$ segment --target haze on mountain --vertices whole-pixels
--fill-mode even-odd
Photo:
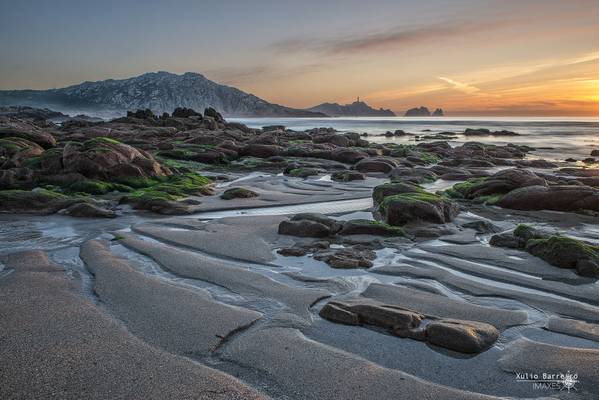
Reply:
[[[375,116],[382,117],[391,117],[395,116],[395,113],[388,109],[378,108],[380,109],[374,109],[365,102],[358,99],[350,104],[341,105],[337,103],[323,103],[308,109],[310,111],[322,113],[332,117],[366,117],[370,116],[375,117]]]
[[[201,111],[208,107],[212,107],[226,116],[231,117],[323,117],[327,116],[317,112],[291,108],[268,102],[254,95],[246,93],[236,88],[219,84],[206,78],[201,74],[189,72],[179,75],[163,71],[154,73],[148,73],[132,78],[116,80],[112,79],[93,82],[87,82],[63,88],[44,90],[0,90],[0,105],[20,105],[49,108],[71,114],[77,113],[100,114],[124,114],[127,110],[150,109],[156,113],[171,112],[178,107],[186,107]]]

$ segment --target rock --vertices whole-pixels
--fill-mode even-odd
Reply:
[[[561,268],[573,268],[577,270],[578,274],[582,276],[599,277],[599,247],[576,239],[555,235],[542,239],[531,239],[526,242],[526,251],[546,261],[551,264]]]
[[[127,111],[127,117],[130,118],[135,118],[145,120],[156,120],[157,116],[149,109],[139,109],[135,112],[131,111]]]
[[[331,179],[335,181],[344,182],[346,182],[358,180],[365,180],[365,176],[362,173],[354,171],[338,171],[331,174]]]
[[[494,326],[481,322],[444,319],[442,320],[430,322],[426,327],[425,333],[427,341],[432,344],[459,352],[471,354],[475,353],[479,353],[489,348],[499,338],[499,332]]]
[[[300,167],[298,168],[286,169],[286,174],[293,177],[303,178],[307,178],[307,177],[320,175],[327,172],[323,170],[318,168],[312,168]]]
[[[83,144],[68,142],[63,151],[62,161],[66,172],[77,172],[89,178],[108,180],[115,180],[126,177],[154,177],[170,175],[171,173],[169,169],[161,166],[150,154],[136,148],[105,137],[100,137],[85,141]]]
[[[416,312],[363,297],[358,297],[353,299],[329,301],[320,311],[320,316],[331,321],[348,325],[367,325],[385,329],[397,336],[411,338],[459,352],[470,354],[482,352],[492,346],[499,336],[499,331],[492,325],[482,322],[451,319],[439,319],[432,317],[430,322],[422,327],[422,321],[428,317]]]
[[[469,222],[462,225],[461,226],[468,229],[474,229],[478,233],[482,234],[493,233],[497,233],[503,230],[490,222],[485,220],[478,220],[476,221]]]
[[[404,236],[405,232],[401,228],[392,226],[376,221],[361,219],[355,219],[343,223],[343,227],[339,233],[341,235],[359,235],[363,234],[381,236]]]
[[[297,257],[304,256],[309,253],[309,248],[303,247],[291,247],[289,248],[283,248],[278,250],[277,253],[284,256],[292,256]]]
[[[350,310],[344,309],[343,306],[336,304],[332,302],[328,302],[320,311],[319,314],[322,318],[347,325],[361,325],[360,319],[358,314]]]
[[[240,155],[244,156],[248,156],[260,158],[267,158],[280,155],[283,151],[282,147],[277,145],[257,144],[249,144],[241,149]]]
[[[599,149],[595,150],[592,150],[590,154],[593,157],[599,156]]]
[[[369,268],[373,266],[372,260],[376,259],[376,254],[374,251],[367,249],[363,249],[355,247],[323,250],[314,254],[314,259],[321,261],[323,261],[333,268],[346,269],[365,268]]]
[[[414,192],[385,197],[383,201],[379,206],[378,210],[387,224],[397,226],[416,221],[423,221],[437,223],[444,223],[452,221],[459,213],[459,208],[457,204],[441,196],[421,191],[423,192]]]
[[[524,169],[506,169],[498,172],[490,177],[484,178],[480,178],[462,183],[463,189],[457,189],[468,199],[473,199],[484,196],[502,195],[519,188],[534,186],[547,186],[546,181],[532,172]]]
[[[62,194],[39,188],[30,191],[20,190],[0,190],[0,212],[17,214],[22,213],[43,215],[52,214],[75,203],[83,202],[84,200],[80,198],[69,197]]]
[[[45,149],[55,147],[57,143],[53,135],[32,124],[28,124],[21,122],[12,126],[10,125],[0,126],[0,138],[17,137],[35,143]]]
[[[226,190],[221,194],[220,198],[224,200],[229,200],[237,198],[250,198],[257,197],[258,193],[248,189],[240,187],[230,188]]]
[[[270,125],[268,126],[261,127],[263,132],[274,131],[285,131],[286,129],[287,128],[283,125]]]
[[[367,158],[361,160],[355,165],[355,169],[359,171],[364,173],[373,172],[377,172],[388,173],[392,170],[397,167],[397,163],[393,160],[382,158]]]
[[[468,136],[486,136],[490,135],[495,136],[518,136],[520,135],[514,132],[505,130],[499,131],[491,131],[488,129],[479,128],[481,129],[475,129],[467,128],[463,133],[463,135]]]
[[[354,164],[363,159],[368,157],[367,153],[360,151],[341,148],[340,149],[336,149],[331,152],[330,159],[340,162],[350,164]]]
[[[406,193],[413,193],[422,192],[422,188],[416,185],[411,183],[396,182],[388,183],[376,186],[373,190],[372,196],[375,206],[383,202],[384,198],[395,195]]]
[[[114,211],[103,208],[93,204],[87,203],[78,203],[72,205],[65,209],[58,212],[62,214],[67,215],[74,217],[91,218],[115,218],[116,214]]]
[[[497,205],[506,208],[521,210],[540,210],[571,211],[579,211],[584,210],[599,211],[599,190],[588,186],[569,186],[530,186],[511,191],[500,199]]]
[[[14,137],[8,137],[6,138],[0,139],[0,159],[5,159],[4,163],[0,161],[2,169],[6,169],[23,166],[29,162],[31,158],[41,155],[45,150],[37,144],[26,139]]]
[[[417,116],[430,116],[431,114],[428,108],[423,106],[420,107],[412,108],[406,111],[404,116],[408,117]]]
[[[164,215],[188,215],[197,212],[197,207],[194,206],[181,201],[175,201],[158,198],[141,198],[133,201],[133,208],[137,210],[145,210]]]
[[[300,221],[304,220],[316,222],[324,225],[330,230],[331,234],[336,234],[343,226],[336,220],[332,218],[326,216],[322,214],[314,213],[300,213],[295,215],[291,219],[291,221]]]
[[[540,159],[537,159],[533,160],[518,160],[514,163],[518,166],[523,167],[533,168],[546,169],[557,168],[558,166],[557,164],[544,160]]]
[[[577,159],[573,158],[572,159],[571,157],[566,159],[563,161],[570,162],[577,162]]]
[[[525,242],[521,239],[515,236],[511,233],[500,233],[502,234],[493,235],[490,239],[489,244],[492,246],[508,248],[517,249],[521,249],[525,247]]]
[[[278,234],[302,237],[315,237],[319,238],[328,237],[331,233],[329,228],[321,223],[308,220],[301,220],[299,221],[282,221],[279,225],[278,230]]]
[[[172,114],[172,117],[177,118],[188,118],[193,116],[194,117],[202,117],[202,115],[194,110],[190,108],[180,107],[176,107]]]
[[[209,107],[204,110],[204,116],[207,117],[213,118],[217,123],[225,123],[225,121],[221,114],[211,107]]]

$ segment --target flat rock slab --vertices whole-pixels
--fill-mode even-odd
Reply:
[[[7,399],[149,399],[183,398],[190,399],[221,400],[263,399],[267,398],[231,376],[151,346],[133,335],[91,302],[80,295],[78,282],[72,280],[40,250],[9,255],[5,268],[15,270],[0,280],[0,335],[2,342],[0,349],[0,398]]]
[[[303,316],[309,316],[309,307],[320,299],[330,296],[330,292],[323,290],[290,286],[230,261],[203,256],[203,255],[154,242],[143,240],[129,234],[123,234],[123,239],[119,241],[122,245],[150,257],[166,269],[180,276],[206,281],[225,288],[243,296],[251,296],[259,298],[270,298],[286,306],[292,311]]]
[[[100,299],[127,327],[134,334],[151,344],[182,355],[206,355],[216,348],[222,340],[232,333],[250,325],[263,315],[254,311],[224,304],[216,301],[205,291],[196,291],[147,275],[134,269],[126,260],[114,256],[105,243],[93,240],[82,244],[80,255],[87,267],[94,276],[94,291]]]
[[[527,323],[528,315],[526,311],[508,310],[483,306],[449,298],[441,295],[403,286],[388,285],[372,283],[361,295],[361,296],[414,311],[420,313],[440,318],[458,319],[488,323],[501,330],[511,326]]]
[[[503,370],[516,373],[521,372],[544,373],[568,373],[577,374],[579,382],[576,386],[576,393],[589,393],[595,395],[599,395],[599,360],[599,350],[591,349],[556,346],[522,338],[513,342],[505,349],[504,354],[499,360],[499,364]],[[598,398],[592,396],[584,398]]]
[[[233,342],[223,352],[222,357],[238,364],[263,372],[287,393],[294,393],[296,398],[315,400],[331,400],[346,399],[361,400],[384,399],[442,399],[446,400],[459,399],[465,400],[476,399],[499,399],[496,397],[463,391],[428,382],[397,370],[388,369],[361,358],[306,338],[297,329],[277,328],[265,328],[247,334]]]

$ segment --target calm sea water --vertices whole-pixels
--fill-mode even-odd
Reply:
[[[599,149],[599,118],[529,117],[468,117],[416,118],[397,117],[381,118],[365,117],[361,118],[228,118],[228,120],[240,122],[254,128],[270,125],[284,125],[289,129],[302,130],[318,127],[331,127],[344,132],[348,131],[369,134],[369,141],[406,143],[415,142],[414,137],[386,138],[384,132],[400,129],[416,135],[424,135],[448,131],[458,134],[458,138],[449,142],[456,145],[468,141],[476,141],[499,144],[511,143],[528,145],[537,148],[537,152],[531,153],[531,158],[544,158],[549,160],[560,161],[570,157],[578,159],[589,157],[592,150]],[[518,133],[522,136],[508,137],[466,137],[460,134],[467,128],[487,128],[491,130],[510,130]]]

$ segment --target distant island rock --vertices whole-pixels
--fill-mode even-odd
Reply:
[[[437,108],[432,114],[428,108],[424,106],[421,106],[419,107],[412,108],[406,111],[405,116],[409,117],[416,116],[444,116],[444,112],[441,108]]]
[[[308,111],[322,113],[332,117],[366,117],[370,116],[391,117],[396,116],[396,114],[390,110],[381,108],[377,109],[370,107],[366,102],[362,101],[358,100],[350,104],[341,105],[337,103],[324,103],[308,109]]]
[[[48,108],[73,115],[81,113],[90,114],[111,112],[124,115],[128,109],[149,109],[156,113],[170,112],[177,107],[184,107],[200,110],[211,107],[226,116],[249,117],[326,117],[322,113],[292,108],[274,104],[230,86],[221,85],[206,78],[201,74],[189,72],[179,75],[163,71],[154,73],[147,73],[133,78],[117,80],[111,79],[94,82],[86,82],[65,88],[44,90],[8,90],[0,91],[0,106],[11,106],[15,105]]]

